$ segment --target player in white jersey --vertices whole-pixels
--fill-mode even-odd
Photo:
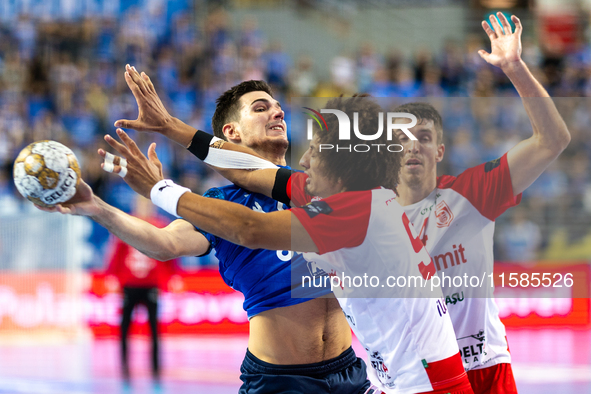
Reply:
[[[432,257],[439,275],[456,276],[489,274],[493,272],[493,236],[495,219],[508,208],[519,203],[522,193],[566,147],[571,138],[565,124],[548,94],[531,73],[521,59],[521,23],[517,17],[511,16],[516,28],[513,34],[507,18],[498,13],[504,32],[495,17],[491,16],[492,30],[485,21],[482,26],[491,40],[492,50],[490,54],[483,51],[478,52],[485,61],[502,69],[518,91],[533,127],[533,135],[515,146],[500,158],[467,170],[456,177],[448,176],[437,177],[437,163],[443,159],[445,148],[442,142],[442,121],[438,112],[429,104],[413,103],[398,107],[393,111],[413,113],[420,121],[411,131],[419,140],[411,141],[404,135],[400,135],[401,144],[405,147],[397,199],[414,225]],[[511,359],[504,326],[498,317],[498,309],[493,298],[469,298],[460,292],[443,287],[463,361],[475,393],[517,393],[510,363]]]
[[[124,179],[136,192],[151,197],[153,202],[208,232],[253,249],[260,248],[306,252],[304,256],[308,262],[333,275],[361,275],[376,276],[385,281],[387,276],[420,278],[426,287],[414,286],[394,288],[385,294],[390,298],[369,298],[376,293],[367,288],[358,289],[345,281],[341,283],[340,302],[351,326],[368,352],[371,363],[379,377],[381,390],[387,393],[405,394],[416,393],[473,393],[463,368],[453,330],[439,286],[431,287],[436,268],[391,190],[379,186],[384,185],[391,187],[397,183],[398,173],[390,170],[400,167],[400,155],[396,153],[365,153],[361,155],[351,152],[336,156],[319,152],[318,145],[338,138],[337,119],[329,119],[327,130],[317,133],[300,163],[307,172],[293,174],[285,169],[270,169],[258,171],[239,171],[245,178],[233,178],[240,185],[283,201],[292,199],[296,209],[262,214],[230,202],[203,198],[163,178],[161,167],[153,148],[149,152],[149,161],[123,131],[118,132],[125,146],[112,139],[107,140],[127,161],[127,175]],[[359,97],[347,99],[335,99],[327,108],[340,109],[352,117],[354,112],[359,112],[359,129],[376,129],[381,108],[373,101]],[[192,143],[199,143],[204,135],[206,147],[211,145],[211,136],[198,131]],[[216,143],[217,147],[238,150],[243,149],[231,144]],[[386,134],[377,142],[387,142]]]

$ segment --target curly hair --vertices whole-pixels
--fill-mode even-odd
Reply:
[[[394,190],[399,181],[402,154],[389,151],[385,147],[394,144],[401,145],[397,135],[392,135],[392,140],[387,140],[387,133],[383,131],[378,139],[372,141],[370,146],[367,141],[358,138],[355,133],[351,133],[351,139],[346,141],[339,140],[339,124],[336,116],[325,116],[327,130],[316,130],[318,144],[331,144],[335,149],[322,150],[319,154],[321,166],[328,178],[334,181],[340,180],[345,190],[350,191],[369,190],[381,186]],[[342,97],[332,99],[326,104],[325,109],[337,109],[347,114],[353,125],[355,117],[354,113],[358,114],[357,126],[360,133],[367,135],[375,134],[378,129],[380,115],[384,116],[382,108],[375,100],[366,94],[346,98]],[[360,143],[371,148],[366,152],[356,151],[354,147]],[[339,144],[348,148],[350,143],[351,149],[336,149]]]
[[[262,91],[268,93],[272,98],[273,96],[272,91],[270,87],[265,81],[249,80],[234,86],[222,94],[216,101],[216,109],[212,118],[212,126],[215,136],[227,141],[227,140],[223,132],[223,126],[231,121],[240,121],[239,112],[239,101],[242,96],[253,91]]]

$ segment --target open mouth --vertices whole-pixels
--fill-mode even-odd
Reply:
[[[285,129],[284,125],[280,124],[277,124],[270,127],[268,128],[271,130],[276,131],[281,133],[285,132]]]

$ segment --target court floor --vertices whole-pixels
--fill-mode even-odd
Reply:
[[[225,394],[236,393],[239,386],[239,367],[247,345],[247,336],[199,336],[162,338],[162,356],[163,374],[161,384],[157,387],[151,381],[149,363],[149,342],[144,338],[132,338],[130,344],[131,386],[124,386],[120,377],[117,339],[92,340],[86,336],[73,340],[0,341],[0,394],[86,394],[121,393],[160,393],[183,394],[208,393]],[[520,394],[591,394],[591,330],[545,329],[541,330],[507,330],[513,357],[513,366]],[[356,341],[354,346],[358,355],[365,356],[362,348]]]

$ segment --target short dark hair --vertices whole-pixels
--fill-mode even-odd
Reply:
[[[424,121],[432,120],[434,124],[435,129],[437,133],[437,143],[440,144],[443,142],[443,135],[442,118],[440,114],[431,104],[423,102],[414,102],[401,105],[394,109],[393,112],[401,112],[413,114],[417,117],[417,125]]]
[[[224,140],[227,140],[223,132],[223,126],[230,122],[239,120],[239,99],[245,94],[255,91],[262,91],[268,93],[272,98],[273,96],[272,91],[270,87],[265,81],[249,80],[234,86],[222,94],[216,101],[216,109],[212,118],[212,127],[215,136]]]
[[[402,153],[396,152],[391,152],[386,149],[389,145],[400,144],[398,137],[394,134],[391,141],[387,140],[387,133],[383,130],[381,137],[369,144],[368,141],[362,140],[351,132],[351,140],[339,141],[339,123],[337,117],[333,115],[325,116],[327,130],[317,130],[318,144],[332,144],[335,148],[319,152],[321,166],[328,178],[334,181],[341,180],[343,187],[348,191],[369,190],[381,186],[395,190],[398,183],[401,164]],[[360,132],[367,135],[374,134],[378,129],[380,112],[384,112],[381,106],[372,98],[365,94],[346,98],[342,97],[331,99],[324,108],[329,109],[337,109],[346,113],[352,123],[354,119],[353,113],[358,112],[358,126]],[[370,146],[370,150],[366,152],[355,151],[354,146],[361,144]],[[339,144],[343,147],[344,143],[352,147],[351,151],[344,149],[336,149]],[[377,144],[381,145],[378,152]]]

